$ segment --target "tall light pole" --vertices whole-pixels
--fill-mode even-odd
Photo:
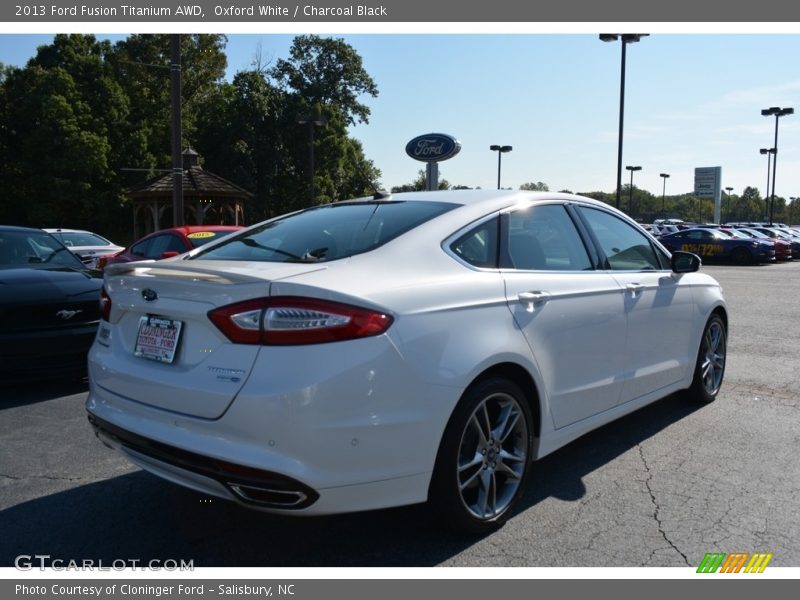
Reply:
[[[642,169],[642,166],[626,166],[625,168],[630,171],[631,175],[629,193],[630,191],[629,202],[629,210],[628,212],[630,217],[633,218],[632,202],[633,196],[633,173]]]
[[[725,187],[727,194],[729,206],[729,217],[730,219],[730,214],[731,192],[732,192],[734,188],[732,187]],[[720,223],[721,225],[723,220],[721,217],[720,219],[721,223]]]
[[[498,152],[497,184],[497,190],[501,189],[501,158],[502,154],[512,151],[513,147],[509,145],[491,145],[489,150]]]
[[[621,65],[620,88],[619,119],[618,150],[617,173],[616,204],[616,208],[620,208],[621,191],[622,187],[621,178],[623,147],[624,96],[625,88],[626,56],[626,48],[628,44],[638,42],[642,38],[650,34],[625,34],[607,33],[605,34],[599,34],[599,39],[604,42],[613,42],[619,39],[621,42]]]
[[[297,123],[301,125],[308,125],[309,137],[310,167],[310,195],[309,206],[312,207],[315,205],[315,164],[314,160],[315,156],[314,145],[316,127],[324,127],[327,123],[327,117],[318,113],[307,115],[298,119]]]
[[[666,219],[665,204],[665,193],[666,179],[670,177],[670,175],[666,173],[660,173],[660,177],[663,178],[662,197],[662,214],[664,219]]]
[[[765,219],[768,218],[769,212],[770,179],[771,158],[774,153],[775,155],[775,148],[762,148],[758,151],[763,155],[767,154],[768,159],[767,174],[767,181],[764,199],[765,199],[765,214],[764,212]]]
[[[172,34],[170,40],[171,115],[172,115],[171,132],[172,139],[171,144],[173,183],[172,197],[173,205],[173,227],[184,226],[183,177],[181,103],[182,88],[181,81],[181,59],[180,46],[181,36],[177,34]]]
[[[778,122],[780,117],[790,115],[794,113],[794,109],[790,107],[785,108],[775,107],[771,107],[761,111],[762,116],[775,116],[775,135],[773,148],[775,156],[772,167],[773,168],[772,177],[772,191],[769,210],[769,224],[772,225],[773,221],[774,202],[775,194],[775,188],[776,170],[778,146]]]

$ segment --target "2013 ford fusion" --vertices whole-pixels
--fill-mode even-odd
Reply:
[[[176,258],[158,262],[114,265],[107,269],[102,299],[103,319],[90,355],[89,416],[98,436],[142,468],[184,486],[260,509],[296,514],[321,514],[374,509],[429,501],[449,523],[464,530],[485,531],[505,521],[523,490],[531,463],[597,427],[681,389],[703,403],[716,399],[725,370],[728,314],[719,284],[699,270],[699,257],[682,251],[671,254],[627,217],[605,204],[575,195],[525,192],[454,191],[407,194],[335,203],[272,219]]]

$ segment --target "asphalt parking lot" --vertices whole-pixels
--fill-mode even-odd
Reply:
[[[587,435],[536,464],[521,508],[505,527],[490,535],[476,538],[447,534],[428,520],[424,506],[333,517],[302,519],[265,515],[185,491],[132,467],[94,438],[85,416],[86,383],[39,384],[0,390],[0,566],[13,566],[17,555],[45,554],[65,560],[193,560],[196,566],[521,566],[698,566],[706,552],[773,552],[772,566],[800,566],[800,400],[800,310],[800,261],[794,263],[747,267],[703,267],[723,284],[730,311],[729,355],[725,382],[717,402],[700,408],[675,395]]]

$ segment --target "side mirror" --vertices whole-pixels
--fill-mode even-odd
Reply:
[[[174,257],[179,255],[180,253],[176,251],[165,251],[160,255],[160,259],[165,259]]]
[[[676,251],[672,253],[671,260],[671,270],[675,273],[684,273],[697,272],[702,264],[700,257],[693,253],[681,251]]]

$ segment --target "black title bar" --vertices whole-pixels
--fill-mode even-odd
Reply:
[[[479,22],[510,23],[646,22],[705,23],[800,23],[800,3],[783,0],[762,0],[756,3],[736,3],[731,0],[671,0],[667,2],[643,2],[639,0],[537,0],[526,2],[507,0],[363,0],[351,2],[339,0],[287,1],[219,0],[151,1],[124,0],[54,0],[24,2],[17,1],[0,5],[0,20],[5,23],[114,22],[149,23],[212,23],[253,22],[276,23],[309,22],[335,23],[350,22],[420,23],[424,22],[473,23]]]

